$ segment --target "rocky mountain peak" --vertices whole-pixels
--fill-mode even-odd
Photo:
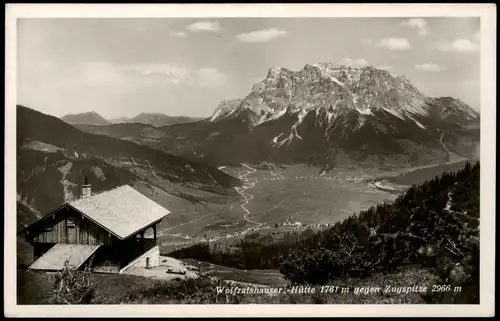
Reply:
[[[233,99],[229,100],[224,100],[219,104],[210,120],[213,121],[216,119],[223,118],[228,116],[234,112],[236,111],[236,110],[240,105],[242,101],[241,99]]]
[[[216,110],[211,120],[216,121],[227,116],[251,118],[247,122],[256,126],[265,122],[275,120],[285,115],[295,114],[301,120],[307,113],[314,111],[328,114],[327,120],[321,123],[327,126],[342,114],[351,113],[361,116],[380,114],[388,114],[401,119],[412,119],[429,115],[433,109],[437,106],[442,109],[437,112],[433,110],[432,114],[443,119],[453,119],[452,115],[460,112],[459,118],[464,120],[474,118],[474,112],[464,103],[442,100],[432,104],[433,100],[422,93],[407,79],[403,76],[393,76],[390,72],[370,66],[359,68],[348,67],[324,62],[313,64],[307,64],[298,71],[292,71],[283,67],[270,68],[264,79],[259,83],[254,85],[250,93],[242,99],[222,102]]]
[[[268,71],[266,78],[274,78],[278,77],[281,73],[288,72],[289,72],[289,70],[283,67],[279,66],[278,67],[270,68]]]

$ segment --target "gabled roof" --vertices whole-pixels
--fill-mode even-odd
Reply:
[[[19,235],[31,226],[36,224],[62,209],[68,206],[72,208],[120,239],[125,239],[137,232],[159,221],[171,212],[169,211],[128,185],[124,185],[114,189],[82,199],[67,203],[56,209],[17,233]]]
[[[124,185],[109,191],[105,192],[83,199],[68,203],[72,207],[121,239],[124,239],[153,223],[158,221],[170,213],[169,211],[128,185]]]

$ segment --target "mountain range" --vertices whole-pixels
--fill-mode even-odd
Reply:
[[[112,119],[108,120],[96,112],[93,111],[79,114],[71,114],[61,117],[62,120],[69,124],[76,125],[87,125],[100,126],[114,124],[121,124],[136,123],[150,125],[154,127],[159,127],[177,124],[193,122],[203,119],[201,118],[182,116],[170,116],[160,113],[142,113],[130,118],[124,117]]]
[[[79,189],[86,175],[89,179],[94,193],[111,189],[120,185],[140,183],[144,186],[150,186],[149,191],[158,188],[168,193],[183,193],[187,195],[191,191],[202,191],[229,196],[237,195],[233,187],[242,185],[239,179],[226,174],[214,167],[173,155],[132,142],[111,137],[83,132],[55,117],[47,115],[23,106],[17,106],[17,183],[18,221],[24,224],[31,220],[56,208],[65,202],[79,197]],[[149,193],[147,188],[141,192]]]
[[[195,122],[204,118],[191,117],[183,116],[170,116],[160,113],[142,113],[138,115],[130,118],[124,117],[110,120],[113,123],[136,123],[147,124],[156,127],[160,127],[172,125],[177,124]]]
[[[100,115],[96,112],[92,111],[93,112],[89,112],[77,114],[69,114],[62,117],[60,119],[69,124],[82,124],[103,125],[107,125],[111,124],[111,122]]]
[[[222,101],[209,119],[159,128],[135,128],[135,134],[125,135],[119,127],[100,129],[101,133],[131,140],[178,155],[201,160],[214,165],[228,165],[243,162],[256,163],[267,161],[285,164],[294,163],[306,163],[320,165],[399,166],[405,164],[426,164],[446,161],[452,158],[475,158],[479,144],[479,130],[480,114],[459,100],[451,97],[432,98],[425,95],[403,76],[393,76],[387,71],[372,67],[356,68],[321,63],[307,65],[299,71],[292,71],[282,67],[272,68],[261,82],[254,85],[249,94],[242,98]],[[85,128],[92,133],[96,128]]]

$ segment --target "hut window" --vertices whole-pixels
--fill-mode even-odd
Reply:
[[[74,218],[70,217],[68,217],[66,221],[66,226],[69,227],[75,227],[75,222]]]
[[[48,223],[50,224],[45,224],[44,227],[44,231],[52,231],[53,229],[53,228],[52,224]]]

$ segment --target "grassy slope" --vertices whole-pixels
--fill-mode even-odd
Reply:
[[[39,141],[82,154],[94,155],[105,159],[109,162],[121,162],[125,161],[132,162],[137,161],[146,163],[171,181],[184,182],[197,182],[203,184],[211,184],[215,181],[223,187],[231,187],[240,185],[239,180],[220,171],[213,167],[191,161],[128,141],[118,139],[102,135],[96,135],[83,132],[55,117],[50,116],[19,105],[17,109],[18,149],[28,139]]]
[[[139,179],[138,177],[127,170],[120,168],[116,168],[101,160],[96,158],[77,158],[64,152],[48,153],[36,150],[28,150],[22,149],[18,155],[17,190],[22,199],[40,211],[43,215],[52,210],[58,207],[65,202],[65,196],[73,195],[73,198],[78,198],[80,194],[80,186],[83,182],[83,179],[86,175],[92,183],[92,192],[97,193],[108,190],[120,185],[129,184]],[[65,190],[63,181],[67,182],[66,192]]]
[[[150,125],[137,123],[132,123],[128,124],[120,123],[121,124],[100,125],[96,125],[78,124],[73,126],[77,128],[82,131],[94,134],[102,135],[106,135],[111,137],[123,139],[140,137],[148,130],[154,130],[154,127]]]
[[[136,184],[150,185],[181,198],[187,198],[189,202],[202,200],[206,202],[215,201],[221,203],[221,196],[237,195],[231,187],[241,184],[239,180],[212,167],[164,153],[132,142],[82,132],[58,119],[18,105],[18,129],[17,160],[18,164],[17,179],[18,183],[17,190],[21,206],[18,212],[20,227],[30,222],[31,215],[26,209],[33,209],[43,214],[61,205],[65,200],[80,197],[79,185],[83,183],[84,176],[88,176],[94,192],[101,192],[123,184]],[[149,193],[148,186],[143,191]]]
[[[230,286],[222,281],[207,281],[204,277],[200,280],[176,281],[158,281],[139,276],[125,275],[93,275],[96,281],[95,296],[91,303],[98,304],[212,304],[234,303],[247,304],[384,304],[420,304],[425,303],[423,296],[419,293],[412,293],[405,295],[394,293],[382,293],[386,286],[390,284],[396,287],[406,287],[410,285],[424,285],[433,282],[435,277],[430,271],[417,267],[407,267],[387,275],[379,274],[367,279],[345,279],[332,282],[330,285],[350,289],[347,293],[300,294],[283,292],[279,295],[271,296],[265,294],[243,295],[229,295],[227,303],[225,295],[216,296],[215,286]],[[18,290],[17,295],[18,304],[46,304],[51,296],[51,292],[54,281],[54,274],[18,270],[17,279]],[[291,288],[287,285],[272,279],[272,271],[233,271],[238,275],[224,276],[222,271],[217,277],[223,280],[234,280],[244,282],[260,281],[256,284],[268,284],[269,286]],[[363,293],[362,289],[378,287],[382,290],[376,293]],[[240,289],[246,285],[239,284]],[[321,287],[316,287],[318,293]]]

